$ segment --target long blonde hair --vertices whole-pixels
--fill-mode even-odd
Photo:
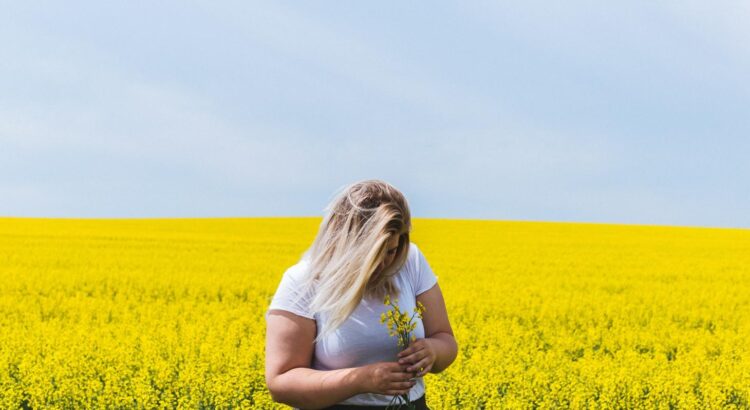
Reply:
[[[328,319],[314,342],[319,341],[342,324],[358,306],[363,297],[383,299],[386,293],[398,298],[398,289],[394,284],[394,276],[406,262],[410,238],[411,224],[409,207],[404,195],[390,184],[378,179],[370,179],[353,183],[338,192],[325,209],[325,216],[314,241],[302,256],[309,263],[305,278],[300,287],[301,294],[311,295],[310,312],[328,312]],[[375,271],[385,256],[387,244],[393,234],[400,236],[394,261],[375,275]]]

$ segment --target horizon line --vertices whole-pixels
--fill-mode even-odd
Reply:
[[[633,223],[617,222],[573,221],[508,219],[474,218],[440,217],[419,217],[413,216],[412,220],[432,220],[436,221],[477,222],[522,223],[557,224],[610,225],[614,226],[635,227],[652,227],[673,228],[739,230],[750,230],[750,227],[734,226],[679,225]],[[0,216],[0,220],[7,219],[63,220],[84,220],[93,221],[97,220],[106,221],[164,220],[237,219],[323,219],[323,215],[300,215],[280,216],[208,216],[186,217],[55,217],[33,216]]]

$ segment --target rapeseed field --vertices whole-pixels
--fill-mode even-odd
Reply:
[[[660,408],[750,408],[750,230],[600,224],[414,219],[411,240],[419,245],[439,280],[459,347],[458,358],[447,371],[425,376],[427,403],[432,408]],[[0,408],[286,408],[272,402],[264,384],[264,314],[284,270],[294,264],[313,239],[321,218],[88,219],[0,218]]]

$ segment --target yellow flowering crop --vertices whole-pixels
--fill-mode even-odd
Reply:
[[[418,244],[438,278],[459,349],[457,360],[443,372],[425,376],[427,402],[431,409],[476,408],[523,408],[748,409],[750,398],[750,230],[569,223],[413,219],[412,241]],[[232,218],[113,220],[25,218],[0,218],[0,408],[287,408],[272,401],[264,383],[265,311],[285,269],[295,263],[314,237],[321,218]]]

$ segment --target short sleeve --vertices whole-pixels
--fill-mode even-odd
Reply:
[[[435,275],[421,250],[414,244],[415,256],[416,254],[415,269],[415,296],[425,292],[433,287],[437,282],[438,277]]]
[[[299,265],[295,265],[285,271],[267,310],[276,309],[284,310],[313,320],[315,315],[310,312],[309,305],[312,298],[310,293],[302,295],[302,290],[300,286]],[[268,318],[268,310],[265,317]]]

